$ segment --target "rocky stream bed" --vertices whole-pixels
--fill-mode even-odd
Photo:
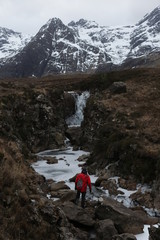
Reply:
[[[159,222],[160,202],[159,153],[160,141],[159,136],[160,102],[159,70],[154,69],[140,70],[136,69],[131,71],[116,72],[91,76],[54,76],[47,79],[25,79],[0,81],[0,197],[0,239],[5,240],[35,240],[39,239],[68,240],[94,239],[99,240],[129,240],[133,239],[146,240],[150,234],[150,240],[159,240],[160,233]],[[86,164],[92,180],[93,194],[87,196],[86,208],[83,209],[73,203],[75,197],[74,184],[75,174],[80,172],[82,164]],[[71,117],[75,112],[75,98],[69,93],[74,92],[79,95],[88,90],[90,94],[84,112],[84,117],[80,127],[67,127],[66,118]],[[71,146],[66,146],[66,137],[70,139]]]

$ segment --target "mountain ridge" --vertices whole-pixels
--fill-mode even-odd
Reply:
[[[14,43],[11,49],[12,55],[9,54],[2,58],[0,58],[0,78],[13,77],[26,77],[33,76],[40,77],[52,74],[81,73],[79,72],[92,73],[98,71],[103,68],[105,71],[109,71],[119,69],[146,66],[150,66],[150,55],[160,52],[160,45],[159,41],[160,37],[160,5],[150,13],[146,14],[137,24],[130,26],[118,26],[120,27],[101,26],[94,21],[89,21],[81,18],[78,22],[72,21],[66,25],[58,18],[50,18],[47,23],[42,26],[36,35],[29,39],[24,41],[22,35],[19,34],[19,41],[26,44],[19,44],[17,49],[14,50]],[[6,47],[0,34],[0,50],[2,53],[2,47]]]

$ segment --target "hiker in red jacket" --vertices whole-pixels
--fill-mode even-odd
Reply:
[[[76,197],[75,202],[77,205],[80,197],[80,194],[82,194],[81,204],[82,208],[85,208],[85,198],[87,187],[88,184],[90,191],[91,194],[91,181],[89,175],[88,176],[86,168],[82,168],[82,172],[81,173],[77,175],[75,182],[75,190],[77,190],[77,194]]]

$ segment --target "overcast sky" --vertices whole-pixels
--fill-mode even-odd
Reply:
[[[72,20],[76,21],[82,18],[89,20],[94,20],[99,24],[105,26],[125,25],[134,24],[138,22],[144,15],[150,12],[155,8],[160,5],[160,0],[0,0],[0,26],[12,29],[16,31],[24,33],[35,34],[39,31],[40,27],[46,23],[50,18],[57,17],[61,19],[65,24],[69,23]]]

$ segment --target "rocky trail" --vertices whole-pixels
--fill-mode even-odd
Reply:
[[[81,231],[83,231],[82,236],[77,238],[73,235],[65,239],[127,239],[147,239],[144,237],[149,236],[148,229],[149,227],[158,223],[159,219],[156,217],[149,216],[141,206],[136,207],[131,198],[129,198],[131,194],[134,194],[141,190],[136,189],[131,191],[123,188],[118,188],[118,181],[117,184],[117,195],[109,194],[108,190],[113,191],[113,187],[102,188],[96,187],[101,180],[101,177],[90,176],[92,184],[92,195],[87,190],[86,201],[86,206],[85,210],[80,207],[80,202],[78,206],[73,203],[77,192],[74,189],[75,173],[79,173],[81,170],[81,166],[85,165],[89,153],[78,150],[74,151],[71,147],[69,149],[59,150],[50,150],[39,153],[38,156],[39,161],[36,162],[32,165],[35,170],[46,178],[48,182],[48,190],[46,193],[48,198],[54,202],[56,206],[62,207],[65,214],[68,219],[81,235]],[[115,177],[109,180],[116,185]],[[155,212],[151,214],[155,216]],[[123,182],[123,179],[118,180]],[[55,161],[56,158],[59,162]]]

